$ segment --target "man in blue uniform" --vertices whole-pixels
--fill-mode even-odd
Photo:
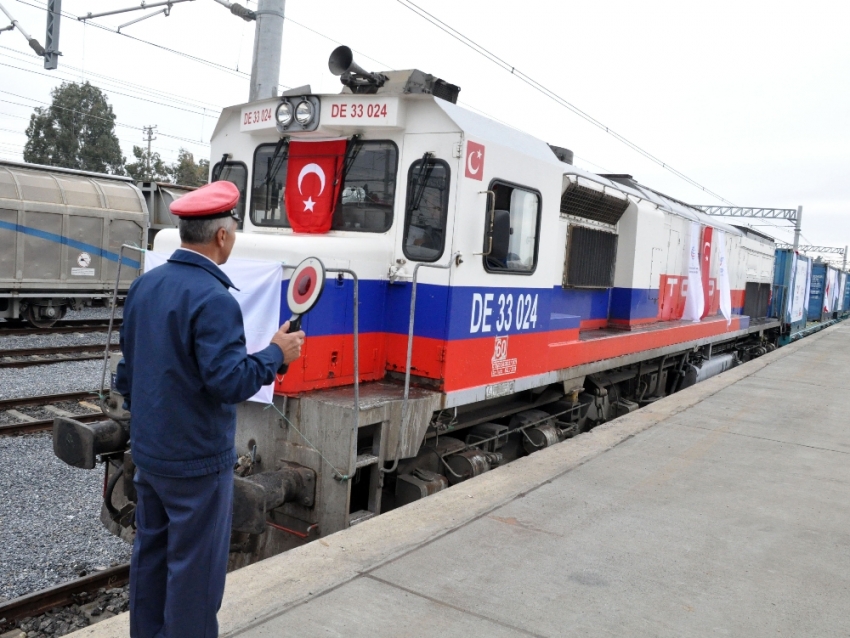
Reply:
[[[132,284],[125,303],[121,342],[124,359],[115,381],[132,414],[131,449],[137,469],[134,481],[138,497],[135,541],[131,563],[130,610],[131,635],[135,638],[210,638],[219,635],[216,615],[222,601],[230,539],[235,451],[235,404],[248,399],[300,355],[304,332],[287,333],[288,322],[275,334],[267,348],[247,355],[241,308],[228,290],[233,284],[218,266],[228,260],[235,240],[239,191],[231,182],[218,181],[190,193],[171,204],[171,212],[179,217],[180,247],[165,264],[143,275]]]

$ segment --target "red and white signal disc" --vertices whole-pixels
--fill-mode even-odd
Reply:
[[[287,301],[290,311],[296,315],[304,314],[314,307],[321,295],[325,281],[325,268],[318,258],[310,257],[301,262],[292,274],[287,291]]]

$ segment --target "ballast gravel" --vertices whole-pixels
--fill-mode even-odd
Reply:
[[[74,579],[84,572],[88,573],[130,560],[131,546],[108,532],[99,521],[103,477],[102,468],[86,470],[69,467],[54,456],[50,433],[0,438],[0,543],[3,559],[0,563],[0,600],[13,598]]]
[[[100,386],[103,364],[102,360],[91,360],[87,361],[66,362],[42,366],[35,366],[23,368],[0,368],[0,399],[19,398],[42,395],[88,391],[96,391]],[[110,379],[107,375],[107,386]]]

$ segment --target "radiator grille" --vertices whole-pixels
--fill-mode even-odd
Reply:
[[[575,182],[570,182],[561,199],[560,213],[576,216],[613,225],[617,224],[629,205],[629,200],[624,200],[594,189],[583,186]]]
[[[569,234],[563,283],[563,287],[612,288],[613,283],[618,236],[612,233],[572,225],[569,229]]]

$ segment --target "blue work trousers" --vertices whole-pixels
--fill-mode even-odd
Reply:
[[[217,614],[222,602],[228,557],[232,515],[233,475],[227,470],[193,478],[174,478],[155,475],[137,469],[134,480],[138,497],[136,516],[137,529],[131,562],[130,583],[130,621],[132,638],[215,638],[218,634]]]

